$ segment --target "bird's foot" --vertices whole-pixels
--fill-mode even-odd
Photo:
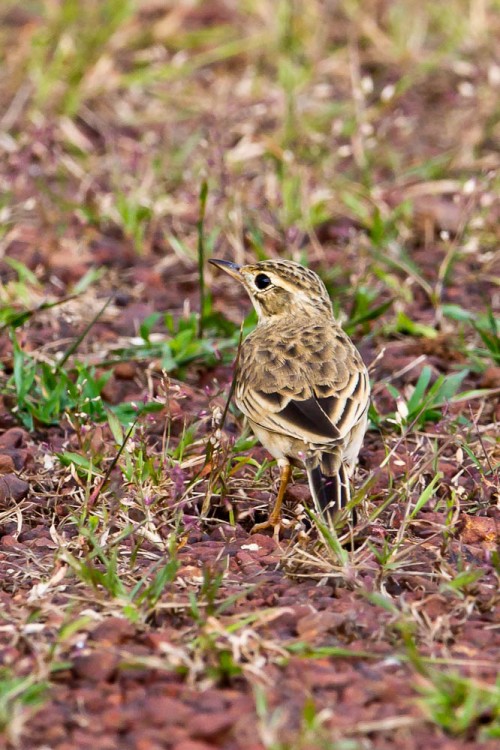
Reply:
[[[279,543],[279,539],[280,531],[284,527],[281,516],[273,517],[272,513],[265,522],[258,523],[253,526],[250,533],[253,534],[265,530],[269,528],[273,528],[273,537],[276,542]]]

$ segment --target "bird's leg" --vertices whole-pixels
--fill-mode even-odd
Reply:
[[[281,509],[284,496],[291,474],[291,466],[288,462],[280,467],[280,485],[274,506],[268,517],[267,521],[254,525],[251,531],[253,533],[272,527],[274,531],[273,536],[277,539],[279,539],[279,533],[281,526]]]

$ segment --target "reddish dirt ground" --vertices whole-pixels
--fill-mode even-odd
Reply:
[[[469,750],[499,747],[499,392],[498,334],[485,322],[498,311],[498,219],[495,105],[499,76],[494,53],[498,17],[487,3],[467,3],[470,30],[461,37],[451,19],[420,3],[410,30],[399,3],[312,3],[290,20],[281,4],[256,3],[143,3],[94,44],[100,5],[89,1],[72,21],[70,3],[0,9],[0,113],[0,608],[0,746],[14,750]],[[205,333],[195,335],[201,286],[197,257],[201,186],[206,176],[209,188],[204,225],[205,255],[239,260],[285,256],[307,263],[321,274],[367,364],[373,383],[373,412],[354,483],[359,491],[359,524],[338,546],[322,543],[304,510],[310,497],[303,474],[297,473],[284,501],[288,526],[279,543],[250,529],[265,518],[276,492],[277,472],[265,450],[249,438],[235,409],[219,424],[229,391],[240,323],[251,307],[242,290],[207,266]],[[405,410],[426,367],[432,383],[464,372],[462,381],[428,416],[405,423]],[[129,436],[113,411],[125,407],[137,422]],[[66,383],[50,419],[42,418],[61,382]]]

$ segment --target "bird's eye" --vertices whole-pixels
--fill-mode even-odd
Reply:
[[[255,284],[258,290],[263,290],[270,286],[272,282],[270,278],[266,275],[261,273],[256,276],[255,280]]]

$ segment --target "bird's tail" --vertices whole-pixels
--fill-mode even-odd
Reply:
[[[306,466],[309,484],[316,511],[330,527],[334,525],[334,517],[337,511],[347,506],[350,500],[350,485],[347,467],[338,455],[324,453],[318,461],[307,462]],[[353,510],[353,523],[357,521]]]

